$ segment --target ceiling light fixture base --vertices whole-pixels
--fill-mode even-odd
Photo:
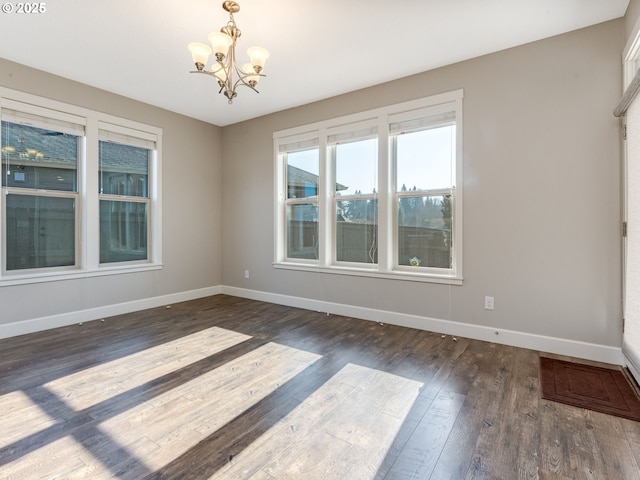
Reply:
[[[239,4],[233,1],[224,1],[222,5],[223,9],[231,14],[240,12],[240,8]]]

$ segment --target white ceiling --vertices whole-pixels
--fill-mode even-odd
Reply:
[[[241,86],[233,104],[229,106],[211,76],[188,74],[194,66],[186,46],[191,41],[207,42],[208,34],[226,24],[229,15],[221,8],[222,0],[56,0],[45,2],[47,12],[34,14],[0,13],[0,57],[129,97],[214,124],[222,126],[311,102],[620,17],[624,14],[630,0],[237,0],[242,9],[234,17],[242,32],[238,52],[239,62],[244,63],[248,46],[259,45],[271,51],[257,94]]]

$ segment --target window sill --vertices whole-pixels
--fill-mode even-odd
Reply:
[[[56,281],[63,281],[91,277],[110,275],[115,275],[141,272],[159,270],[163,268],[163,264],[159,263],[146,264],[126,265],[100,267],[99,269],[87,270],[72,270],[49,272],[5,274],[0,280],[0,287],[40,283]]]
[[[274,262],[273,266],[277,269],[303,271],[319,273],[379,278],[386,279],[453,285],[463,285],[463,278],[446,275],[440,275],[429,273],[416,273],[397,270],[393,271],[383,272],[369,268],[359,268],[339,266],[333,266],[327,267],[303,263],[287,262]]]

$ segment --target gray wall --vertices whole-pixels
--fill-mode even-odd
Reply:
[[[10,88],[153,125],[163,128],[163,207],[162,212],[164,269],[157,271],[105,276],[19,286],[0,286],[0,324],[105,306],[216,286],[222,284],[221,265],[221,128],[189,118],[7,61],[0,59],[0,85]]]
[[[227,286],[410,314],[612,346],[621,345],[620,146],[618,121],[611,115],[621,92],[621,54],[625,39],[625,20],[617,20],[268,116],[223,128],[223,282]],[[464,94],[464,285],[452,286],[282,270],[272,267],[274,244],[274,167],[272,137],[274,131],[461,88]],[[495,296],[495,311],[483,309],[485,295]],[[245,268],[250,270],[250,279],[243,278]]]
[[[610,113],[620,97],[622,53],[629,19],[618,20],[224,128],[220,128],[0,59],[0,85],[161,127],[163,131],[163,269],[159,271],[16,286],[0,286],[0,324],[222,285],[460,322],[619,347],[621,341],[620,180],[620,148],[618,123]],[[272,135],[274,131],[448,91],[464,88],[464,286],[451,286],[273,269],[274,169]],[[484,295],[495,296],[496,310],[483,309]],[[250,279],[244,279],[244,269],[250,269]]]

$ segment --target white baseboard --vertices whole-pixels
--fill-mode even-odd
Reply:
[[[134,301],[60,314],[37,318],[0,325],[0,339],[66,326],[82,322],[86,322],[116,315],[124,314],[175,303],[192,300],[221,293],[222,287],[217,286],[155,297]]]
[[[219,294],[224,294],[305,309],[424,330],[557,354],[565,355],[619,365],[627,364],[621,348],[509,330],[492,328],[465,323],[341,304],[226,286],[217,286],[117,304],[0,325],[0,339],[11,337],[142,310]]]
[[[435,332],[535,350],[618,365],[625,364],[621,348],[509,330],[492,328],[465,323],[360,307],[271,293],[250,290],[234,287],[222,286],[222,293],[230,295],[289,306],[356,318]]]

